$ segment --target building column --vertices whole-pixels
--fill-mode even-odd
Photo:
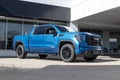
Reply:
[[[102,39],[103,43],[103,48],[107,48],[109,52],[110,48],[109,38],[110,36],[109,31],[103,31],[102,35],[103,37],[103,41]]]
[[[71,21],[69,25],[73,30],[78,31],[78,21],[73,21],[72,22]]]

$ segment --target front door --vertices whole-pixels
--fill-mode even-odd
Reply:
[[[56,53],[57,49],[57,37],[55,36],[52,35],[54,34],[46,34],[45,36],[44,34],[43,40],[44,38],[45,43],[44,41],[44,46],[45,52],[52,53]]]
[[[49,53],[57,53],[57,43],[58,45],[57,40],[57,31],[51,26],[46,26],[45,33],[44,37],[43,38],[45,41],[44,45],[46,50],[45,51]]]

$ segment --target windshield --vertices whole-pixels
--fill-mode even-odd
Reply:
[[[69,27],[65,26],[64,27],[60,26],[55,26],[62,32],[76,32],[76,31]]]

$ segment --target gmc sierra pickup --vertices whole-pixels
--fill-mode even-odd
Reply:
[[[31,54],[35,53],[39,55],[40,58],[45,58],[48,56],[46,55],[51,55],[56,54],[54,55],[59,55],[63,61],[67,62],[71,62],[75,60],[77,56],[83,57],[86,61],[92,61],[96,59],[99,54],[100,56],[101,52],[101,48],[102,50],[101,43],[101,36],[96,34],[85,32],[77,32],[70,28],[71,27],[57,25],[53,24],[44,24],[46,25],[33,26],[33,29],[32,29],[30,34],[27,35],[15,36],[13,42],[13,49],[16,51],[18,59],[19,58],[25,58],[27,54],[27,53],[31,53]]]

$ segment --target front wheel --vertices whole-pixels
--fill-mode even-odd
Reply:
[[[16,49],[17,57],[23,59],[21,58],[25,58],[27,54],[24,50],[24,49],[23,45],[18,45]]]
[[[93,61],[98,57],[96,56],[88,56],[84,57],[85,60],[89,62],[92,61]]]
[[[65,46],[64,44],[60,50],[60,55],[62,60],[66,62],[71,62],[75,60],[76,56],[74,52],[74,48],[72,44],[65,44]]]

